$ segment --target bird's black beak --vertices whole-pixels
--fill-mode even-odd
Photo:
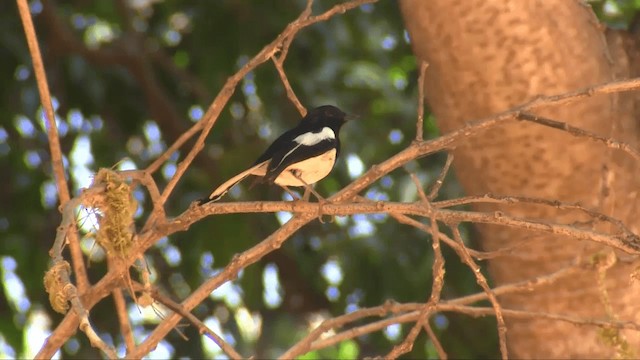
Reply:
[[[360,118],[360,116],[356,114],[346,114],[344,118],[346,123],[346,121],[348,121],[355,120]]]

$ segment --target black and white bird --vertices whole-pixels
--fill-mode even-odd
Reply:
[[[200,201],[201,204],[212,201],[217,201],[223,196],[235,185],[250,175],[261,177],[262,182],[274,183],[283,187],[294,186],[298,187],[303,186],[308,188],[328,175],[334,166],[340,151],[339,131],[344,123],[351,117],[336,107],[329,104],[312,109],[293,129],[287,131],[277,138],[256,161],[251,167],[226,181],[212,192],[209,197]]]

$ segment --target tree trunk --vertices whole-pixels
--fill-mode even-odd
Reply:
[[[501,112],[539,96],[559,94],[633,75],[633,65],[622,45],[629,43],[619,33],[605,37],[590,7],[577,0],[428,0],[401,0],[400,5],[415,55],[429,64],[425,81],[425,96],[443,134],[460,127],[469,121]],[[626,155],[584,138],[575,137],[563,131],[514,120],[497,128],[472,136],[465,145],[456,149],[454,165],[458,177],[468,195],[496,194],[528,196],[581,204],[585,207],[621,219],[634,233],[638,234],[638,165]],[[638,321],[640,284],[629,279],[638,262],[616,252],[617,261],[613,267],[598,272],[595,266],[567,279],[528,293],[499,297],[504,308],[564,314],[587,319],[612,319]],[[498,285],[525,280],[566,267],[578,257],[594,260],[596,253],[613,256],[612,250],[588,242],[506,227],[477,225],[485,250],[493,250],[526,241],[515,256],[503,256],[491,261],[489,267],[494,282]],[[608,357],[633,354],[625,349],[625,341],[635,350],[640,344],[638,332],[624,330],[617,339],[594,326],[577,327],[570,323],[540,319],[507,319],[507,341],[511,356],[521,358],[551,358]],[[534,113],[637,146],[639,133],[634,106],[638,93],[593,96],[567,105],[539,107]],[[558,223],[571,224],[589,219],[575,211],[562,211],[545,206],[500,206],[484,204],[476,206],[477,211],[502,211],[511,215]],[[598,274],[605,274],[604,281],[598,281]],[[594,228],[607,231],[601,224]]]

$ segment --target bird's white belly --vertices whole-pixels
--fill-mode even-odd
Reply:
[[[276,179],[275,183],[279,185],[288,186],[305,186],[292,172],[296,173],[305,183],[310,185],[315,183],[327,176],[331,171],[335,162],[336,156],[336,149],[333,149],[323,154],[288,166]]]

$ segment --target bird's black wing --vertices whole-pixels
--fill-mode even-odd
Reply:
[[[298,128],[294,128],[287,131],[281,135],[274,141],[271,144],[263,153],[254,163],[253,165],[256,165],[273,158],[274,154],[278,152],[282,149],[291,149],[296,146],[294,140],[300,132]]]
[[[318,156],[337,147],[337,139],[326,139],[310,146],[309,146],[292,141],[286,145],[288,146],[279,149],[274,153],[268,166],[264,181],[271,183],[288,167],[293,164]]]
[[[267,161],[271,160],[274,154],[278,153],[283,149],[290,149],[294,148],[290,144],[295,143],[294,139],[302,132],[299,128],[294,128],[284,133],[276,139],[254,163],[250,168],[229,179],[213,191],[208,198],[200,201],[201,204],[211,201],[217,201],[229,191],[229,189],[245,178],[250,175],[257,175],[253,172]]]

